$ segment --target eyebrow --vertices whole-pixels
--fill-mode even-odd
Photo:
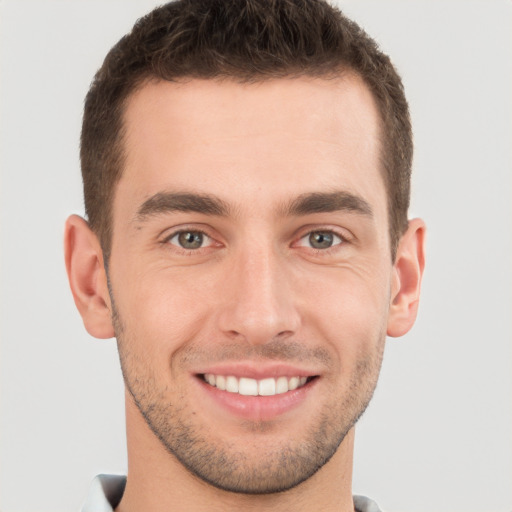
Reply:
[[[228,216],[230,212],[230,208],[228,204],[216,197],[204,194],[161,192],[152,196],[143,203],[138,210],[135,217],[136,221],[142,222],[153,216],[160,214],[178,211],[183,212],[194,212],[214,216]]]
[[[136,221],[143,222],[156,215],[174,212],[194,212],[212,216],[229,216],[232,210],[228,203],[213,195],[192,193],[160,192],[147,199],[140,207],[135,216]],[[368,202],[358,195],[345,191],[317,192],[302,194],[277,210],[283,216],[302,216],[317,213],[344,211],[352,212],[371,217],[373,216],[372,208]]]
[[[297,216],[326,212],[345,211],[360,214],[365,216],[372,217],[373,213],[371,206],[367,201],[358,195],[344,191],[337,191],[335,192],[325,193],[321,192],[302,194],[292,201],[288,205],[285,209],[285,214]]]

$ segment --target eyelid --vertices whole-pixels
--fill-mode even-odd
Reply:
[[[159,232],[158,237],[160,239],[163,241],[171,238],[175,235],[180,233],[189,231],[194,232],[200,232],[212,238],[214,237],[211,234],[211,230],[208,226],[201,223],[186,223],[166,228]]]

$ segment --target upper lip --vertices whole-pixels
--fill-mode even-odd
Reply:
[[[193,372],[195,375],[214,374],[214,375],[233,376],[240,378],[244,377],[259,380],[266,378],[286,376],[287,377],[309,377],[318,376],[320,372],[313,369],[308,369],[287,363],[278,362],[274,363],[262,362],[234,362],[230,363],[225,363],[210,365]]]

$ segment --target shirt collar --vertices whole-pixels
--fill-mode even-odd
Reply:
[[[126,476],[122,475],[110,475],[102,474],[95,477],[91,484],[87,498],[81,512],[113,512],[115,508],[121,500],[126,484]],[[354,505],[357,512],[382,512],[376,503],[368,498],[363,496],[354,496]]]
[[[110,475],[102,474],[95,477],[91,483],[89,492],[81,512],[113,512],[115,508],[119,503],[122,497],[126,483],[126,476],[122,475]]]

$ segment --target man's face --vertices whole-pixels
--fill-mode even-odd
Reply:
[[[336,80],[280,79],[246,86],[229,81],[191,81],[183,84],[153,83],[144,86],[129,101],[126,114],[126,163],[115,194],[112,249],[109,270],[115,324],[125,382],[132,398],[128,406],[138,411],[169,452],[197,476],[218,487],[238,492],[259,493],[291,488],[312,475],[329,460],[369,402],[378,378],[394,281],[389,243],[385,188],[379,167],[378,114],[370,92],[356,76]]]

